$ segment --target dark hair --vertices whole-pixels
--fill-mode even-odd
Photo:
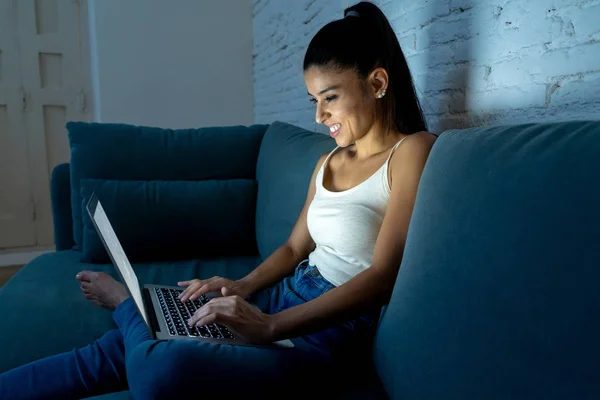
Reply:
[[[363,80],[376,68],[381,67],[387,71],[389,79],[386,95],[382,98],[383,117],[388,128],[394,128],[400,132],[411,133],[427,130],[425,119],[414,86],[409,68],[395,33],[382,11],[374,4],[364,1],[345,9],[344,18],[329,23],[319,30],[310,43],[305,55],[303,68],[305,72],[310,66],[326,67],[342,70],[352,67]]]

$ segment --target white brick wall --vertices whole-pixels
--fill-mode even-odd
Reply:
[[[412,72],[430,130],[438,133],[450,128],[575,119],[600,119],[600,0],[374,0],[387,16],[398,37]],[[312,130],[324,131],[314,122],[314,107],[308,100],[302,72],[302,63],[305,51],[313,35],[326,23],[342,17],[344,8],[356,2],[346,0],[253,0],[255,123],[269,123],[279,119]]]

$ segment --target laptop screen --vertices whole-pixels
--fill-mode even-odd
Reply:
[[[146,313],[138,280],[136,275],[128,260],[122,247],[109,221],[107,216],[95,194],[94,194],[88,204],[88,211],[91,215],[99,235],[110,257],[117,268],[128,290],[136,304],[147,326],[149,325],[148,317]]]

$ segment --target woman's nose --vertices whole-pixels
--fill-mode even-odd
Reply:
[[[326,120],[327,114],[323,109],[323,107],[319,104],[317,104],[316,111],[316,115],[315,119],[317,123],[321,124]]]

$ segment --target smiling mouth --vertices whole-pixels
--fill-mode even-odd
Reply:
[[[341,124],[337,123],[339,124],[335,124],[329,127],[330,132],[330,136],[334,137],[338,134],[341,127]]]

